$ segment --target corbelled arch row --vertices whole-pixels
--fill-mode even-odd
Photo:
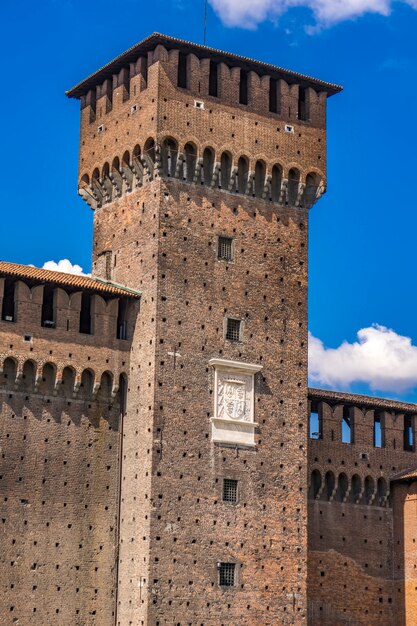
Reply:
[[[343,470],[338,473],[331,470],[325,470],[318,466],[314,466],[310,474],[308,492],[308,496],[309,500],[346,503],[383,507],[390,506],[390,494],[389,483],[384,477],[380,476],[376,479],[366,473],[362,476],[356,471],[350,478]]]
[[[100,371],[96,371],[91,368],[81,368],[62,363],[56,363],[50,360],[37,360],[17,357],[10,354],[0,354],[0,387],[12,392],[36,393],[46,396],[60,396],[69,399],[75,399],[89,401],[96,401],[111,405],[119,400],[119,396],[126,384],[127,374],[123,371],[115,374],[107,369]]]
[[[79,194],[93,210],[125,195],[159,177],[174,179],[193,184],[257,198],[283,206],[309,208],[325,193],[325,177],[320,170],[311,167],[307,172],[296,163],[271,162],[262,155],[249,156],[243,152],[235,153],[227,147],[217,148],[211,145],[200,145],[193,139],[182,142],[172,136],[165,136],[157,141],[151,137],[147,138],[143,145],[136,144],[132,150],[127,149],[102,165],[97,165],[91,173],[86,172],[81,176],[79,184]]]

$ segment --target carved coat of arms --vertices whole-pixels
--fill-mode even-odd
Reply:
[[[249,382],[246,377],[224,375],[220,377],[218,391],[218,416],[224,418],[239,421],[250,421],[250,400],[247,387]]]
[[[224,400],[224,406],[226,415],[231,419],[241,420],[244,418],[246,411],[246,402],[245,383],[238,381],[228,381],[225,383]]]

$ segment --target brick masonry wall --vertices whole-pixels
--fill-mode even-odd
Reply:
[[[1,466],[2,500],[1,504],[2,540],[1,564],[2,572],[2,589],[0,607],[1,623],[5,625],[20,624],[46,625],[51,623],[106,626],[113,623],[115,577],[118,438],[118,407],[106,407],[96,403],[90,407],[83,402],[0,390],[2,455]]]
[[[143,294],[131,359],[128,405],[124,434],[118,624],[301,624],[306,620],[306,361],[307,211],[274,206],[270,202],[177,181],[155,180],[95,211],[94,267],[99,268],[100,253],[111,248],[117,259],[111,275],[115,281],[141,290]],[[220,100],[207,97],[205,112],[194,108],[193,93],[175,87],[175,64],[159,50],[159,62],[149,68],[147,90],[141,93],[135,115],[129,113],[132,103],[115,103],[105,118],[105,134],[96,136],[84,110],[80,176],[114,157],[117,142],[117,155],[152,136],[157,143],[167,136],[177,139],[181,149],[187,141],[194,141],[200,155],[208,143],[218,155],[227,147],[235,163],[242,152],[249,157],[252,169],[257,158],[263,158],[269,166],[280,161],[287,171],[295,163],[304,174],[312,169],[325,167],[325,131],[300,123],[292,137],[285,136],[278,116],[261,114],[253,107],[236,106],[224,90]],[[253,450],[229,448],[211,443],[210,418],[213,413],[213,371],[207,362],[215,356],[264,365],[256,384],[257,447]],[[232,589],[219,588],[216,562],[224,560],[238,563],[238,585]],[[244,340],[235,345],[223,338],[225,313],[244,319]],[[221,502],[222,479],[238,478],[241,496],[237,506]],[[216,260],[218,235],[234,237],[235,259],[231,264]]]
[[[310,485],[308,515],[308,581],[309,623],[313,626],[317,624],[388,625],[403,626],[413,621],[415,597],[414,503],[412,493],[402,486],[393,486],[390,480],[403,470],[416,465],[416,451],[403,451],[404,415],[414,415],[415,405],[339,393],[318,391],[310,393],[310,400],[322,419],[322,440],[309,439],[308,470]],[[353,443],[341,443],[343,406],[349,407],[353,426]],[[320,472],[323,486],[325,474],[331,472],[335,479],[331,493],[325,488],[317,493],[312,484],[312,471]],[[383,423],[383,447],[379,448],[373,446],[374,414],[379,414]],[[359,477],[360,491],[355,495],[353,476]],[[387,491],[378,492],[378,482],[382,478]],[[371,478],[369,492],[365,492],[365,480]],[[345,487],[340,476],[348,477]],[[408,609],[408,622],[405,617],[405,605]]]
[[[95,296],[94,335],[78,333],[80,293],[72,294],[71,307],[65,290],[57,289],[56,328],[43,328],[39,325],[43,286],[30,287],[18,280],[16,290],[17,322],[0,321],[0,401],[1,569],[0,620],[2,624],[41,625],[55,623],[82,626],[109,626],[114,623],[118,533],[119,445],[120,405],[117,391],[120,373],[129,371],[129,342],[116,339],[117,299],[107,305],[100,296]]]

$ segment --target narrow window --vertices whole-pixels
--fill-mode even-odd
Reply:
[[[183,178],[189,182],[193,182],[195,177],[197,157],[196,150],[193,144],[187,143],[184,148],[185,158],[185,163],[184,161],[185,168]]]
[[[182,88],[187,89],[187,55],[183,52],[179,52],[178,65],[178,72],[177,85]]]
[[[412,416],[408,415],[404,415],[404,451],[413,451],[413,431]]]
[[[210,60],[209,77],[209,95],[214,97],[218,97],[218,64],[212,60]]]
[[[374,415],[373,436],[373,443],[374,447],[378,448],[382,448],[383,446],[383,439],[382,424],[380,415]]]
[[[44,327],[55,328],[55,316],[54,297],[55,291],[52,286],[45,285],[43,292],[43,297],[41,317],[41,325]]]
[[[231,174],[231,157],[227,152],[223,152],[221,156],[220,171],[221,169],[220,176],[220,184],[221,188],[227,190],[229,189]]]
[[[298,119],[301,120],[305,121],[307,119],[306,100],[306,90],[305,88],[300,86],[299,88],[298,105]]]
[[[324,494],[328,501],[330,501],[333,495],[334,490],[335,486],[335,477],[333,473],[331,472],[327,472],[325,476],[325,494]]]
[[[342,429],[341,438],[343,443],[352,444],[352,429],[351,412],[351,408],[347,406],[344,406],[343,409],[342,425]]]
[[[279,112],[278,111],[277,100],[277,80],[272,78],[270,78],[269,95],[269,111],[275,113]]]
[[[86,292],[82,292],[80,316],[79,331],[81,333],[87,334],[91,334],[91,295]]]
[[[214,164],[214,153],[211,148],[207,147],[203,153],[203,170],[204,184],[210,187],[212,180],[213,176]]]
[[[262,198],[264,194],[265,180],[265,173],[266,175],[265,164],[261,161],[257,161],[255,165],[255,186],[254,184],[255,197]]]
[[[218,241],[218,259],[220,260],[233,261],[233,239],[228,237],[219,236]]]
[[[245,194],[247,189],[249,168],[248,161],[244,156],[240,156],[238,163],[238,183],[237,187],[238,189],[238,193]]]
[[[235,563],[219,563],[219,586],[225,586],[230,587],[235,585]]]
[[[238,500],[238,481],[231,479],[223,479],[223,502],[236,503]]]
[[[2,306],[2,320],[11,322],[15,322],[15,281],[11,279],[4,279],[4,290]]]
[[[241,320],[231,318],[227,318],[226,339],[233,341],[239,341],[241,338]]]
[[[126,298],[120,298],[118,304],[117,332],[117,338],[123,340],[127,340],[127,321],[126,317],[127,307],[127,302]]]
[[[322,439],[322,421],[320,416],[319,409],[317,404],[312,402],[311,407],[309,419],[309,435],[311,439]]]
[[[297,202],[299,189],[300,173],[297,169],[293,168],[289,171],[288,178],[288,191],[287,189],[288,197],[288,202],[291,206],[295,206]]]
[[[309,491],[309,496],[308,494],[309,499],[316,499],[320,492],[322,484],[322,480],[320,472],[316,469],[312,471]]]
[[[271,197],[273,202],[279,202],[281,195],[282,175],[282,171],[280,167],[275,164],[272,169],[271,190]]]
[[[245,70],[241,70],[240,72],[239,95],[239,103],[242,104],[247,105],[248,103],[248,74]]]

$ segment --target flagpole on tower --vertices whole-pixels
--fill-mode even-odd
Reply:
[[[204,2],[204,30],[203,41],[203,45],[206,45],[206,34],[207,16],[207,0],[203,0]]]

